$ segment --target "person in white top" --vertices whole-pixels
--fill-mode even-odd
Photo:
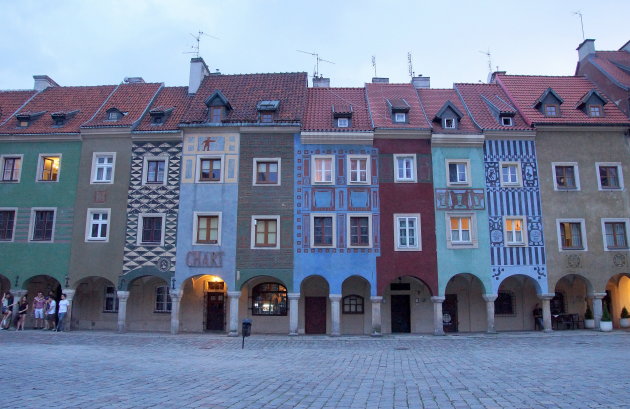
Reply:
[[[46,315],[45,320],[45,330],[51,330],[55,329],[55,319],[56,307],[56,303],[55,299],[51,296],[50,296],[47,301]]]
[[[64,320],[68,309],[69,303],[66,299],[66,294],[62,294],[61,296],[61,300],[59,301],[58,320],[56,331],[61,332],[64,330]]]

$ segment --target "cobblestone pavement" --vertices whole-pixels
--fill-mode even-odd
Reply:
[[[325,337],[251,336],[241,350],[241,338],[202,334],[181,334],[82,332],[55,333],[28,330],[23,332],[0,331],[0,366],[5,377],[0,384],[1,408],[127,408],[131,407],[188,408],[472,408],[630,408],[630,332],[601,333],[586,331],[566,331],[551,333],[505,333],[494,335],[477,334],[440,337],[426,336],[347,337],[333,338]]]

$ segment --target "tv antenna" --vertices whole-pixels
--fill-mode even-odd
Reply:
[[[374,56],[372,56],[372,64],[374,71],[374,77],[377,77],[376,64],[376,57]]]
[[[321,58],[320,58],[318,53],[304,51],[300,50],[296,50],[296,51],[314,56],[316,60],[316,64],[314,68],[314,77],[318,77],[319,75],[319,62],[325,62],[333,64],[335,64],[334,62]]]
[[[413,70],[412,55],[409,51],[407,56],[408,58],[408,69],[410,77],[412,78],[415,76],[415,72]]]
[[[490,75],[492,72],[492,66],[491,53],[489,47],[487,51],[478,51],[481,53],[487,56],[488,60],[488,71]]]
[[[583,40],[585,40],[584,28],[583,21],[583,16],[582,12],[578,10],[572,14],[577,15],[580,17],[581,28]]]
[[[203,35],[217,40],[221,40],[217,37],[213,36],[199,30],[197,35],[190,33],[191,36],[195,39],[196,43],[190,47],[193,51],[184,52],[184,54],[195,54],[196,59],[197,58],[199,57],[200,49],[200,41]]]

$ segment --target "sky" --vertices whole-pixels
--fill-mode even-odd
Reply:
[[[511,74],[552,75],[574,75],[577,58],[576,48],[583,40],[578,11],[583,15],[585,37],[595,39],[596,50],[617,50],[630,39],[630,0],[546,0],[513,1],[509,0],[443,1],[305,0],[113,0],[103,1],[81,0],[0,0],[0,89],[32,89],[34,75],[46,74],[61,85],[86,85],[119,84],[126,77],[143,77],[146,82],[163,82],[168,86],[188,85],[189,65],[197,33],[201,30],[200,54],[212,71],[218,70],[224,74],[282,72],[314,72],[316,57],[296,50],[317,53],[323,60],[319,65],[319,74],[331,79],[331,87],[359,87],[375,76],[390,78],[390,82],[405,83],[410,81],[408,57],[410,52],[414,75],[430,76],[432,88],[450,88],[454,82],[486,82],[488,74],[488,50],[493,70],[506,71]]]

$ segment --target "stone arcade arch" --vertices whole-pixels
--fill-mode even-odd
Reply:
[[[0,275],[0,296],[6,293],[11,291],[11,284],[10,280],[6,277],[2,275]]]
[[[321,334],[340,335],[339,321],[336,328],[333,327],[331,316],[336,314],[332,309],[335,303],[338,310],[340,306],[341,296],[336,294],[334,298],[329,298],[329,283],[324,277],[317,275],[313,275],[305,278],[300,285],[299,315],[298,324],[299,327],[298,332],[308,334]],[[339,310],[336,315],[339,316]]]
[[[340,302],[341,318],[341,334],[352,334],[357,335],[370,334],[372,331],[372,312],[370,294],[371,296],[371,287],[369,282],[364,277],[358,276],[350,276],[343,281],[342,286],[342,297]]]
[[[172,306],[172,300],[170,294],[170,282],[161,277],[153,275],[142,275],[131,280],[127,287],[128,290],[126,304],[126,312],[125,329],[133,331],[168,331],[170,327],[170,318]],[[119,328],[120,326],[120,314],[122,311],[122,299],[119,302]]]
[[[468,273],[461,273],[453,276],[449,279],[445,289],[445,298],[442,305],[444,332],[479,332],[484,331],[493,332],[495,328],[491,328],[489,316],[487,312],[487,303],[494,302],[483,299],[486,294],[486,289],[481,279],[475,275]]]
[[[383,294],[382,316],[384,317],[383,322],[383,333],[430,333],[434,331],[432,296],[430,287],[422,280],[413,276],[401,276],[389,283]]]
[[[104,277],[90,276],[82,279],[75,284],[75,293],[73,301],[73,314],[71,324],[73,328],[84,330],[116,330],[117,326],[117,315],[119,307],[116,285]]]
[[[239,301],[239,322],[246,318],[252,319],[252,333],[277,334],[287,334],[289,329],[290,310],[288,289],[285,283],[276,277],[265,275],[252,277],[241,285],[241,293]]]
[[[32,312],[32,306],[33,298],[41,291],[46,296],[52,296],[57,301],[59,301],[62,293],[62,286],[54,277],[47,275],[36,275],[25,280],[22,286],[22,291],[16,291],[15,298],[16,296],[16,301],[23,295],[27,295],[29,306],[29,312],[26,319],[25,326],[27,328],[33,326],[34,318]],[[73,291],[69,289],[64,289],[63,292],[66,293],[68,301],[70,303],[66,317],[65,322],[70,322],[73,298]],[[66,325],[65,329],[68,330],[70,326]]]
[[[610,278],[606,286],[606,295],[604,298],[605,304],[602,308],[608,308],[612,318],[614,328],[620,328],[619,322],[622,309],[625,307],[630,311],[630,274],[623,273],[621,274],[616,274]]]
[[[497,298],[494,302],[495,325],[496,331],[512,331],[535,330],[533,311],[537,304],[542,305],[540,298],[542,294],[542,290],[538,282],[531,277],[520,274],[515,274],[505,278],[498,284]]]
[[[175,317],[179,322],[178,330],[186,332],[225,332],[229,329],[228,320],[230,316],[230,308],[231,304],[228,300],[228,289],[227,284],[221,277],[213,275],[197,275],[186,278],[180,287],[179,293],[181,298],[181,302],[179,306],[179,317]]]

